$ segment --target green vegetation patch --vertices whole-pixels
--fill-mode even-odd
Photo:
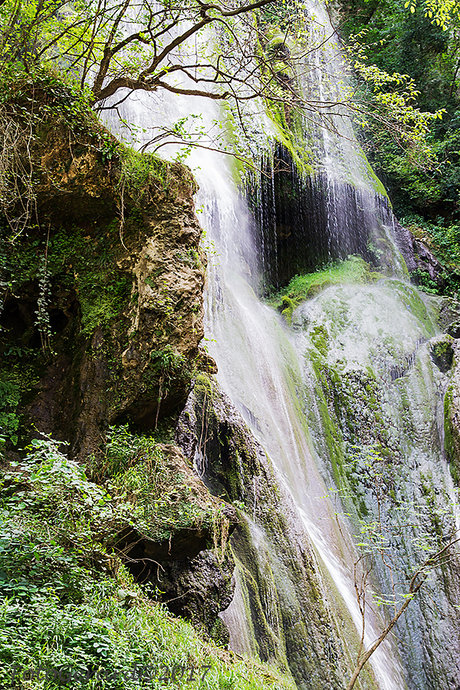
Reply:
[[[21,397],[21,390],[13,370],[9,372],[3,372],[0,381],[0,440],[4,441],[5,437],[11,440],[13,444],[17,444],[18,438],[17,432],[19,428],[20,420],[18,413],[18,407]]]
[[[103,542],[116,521],[117,501],[106,489],[88,480],[82,467],[67,459],[55,442],[46,439],[33,441],[23,461],[11,464],[1,472],[0,492],[0,687],[26,687],[36,690],[67,688],[82,690],[101,688],[108,690],[175,687],[204,688],[211,690],[293,690],[295,686],[264,665],[236,659],[234,655],[200,639],[190,624],[172,617],[155,599],[155,591],[136,585],[117,557],[108,551]],[[123,470],[134,459],[124,455],[128,434],[121,430],[110,439],[113,470]],[[145,450],[145,442],[139,441],[137,451]]]
[[[322,270],[309,274],[293,276],[287,287],[270,299],[269,303],[282,313],[287,322],[291,323],[293,311],[301,302],[312,297],[322,290],[331,285],[343,283],[357,283],[362,284],[374,282],[382,277],[379,273],[370,270],[370,266],[360,256],[349,256],[347,260],[333,264]]]
[[[157,444],[154,439],[146,436],[137,437],[131,434],[127,426],[111,427],[108,432],[105,472],[110,476],[109,489],[121,502],[119,508],[133,526],[150,540],[163,541],[171,538],[176,531],[204,525],[211,526],[214,517],[215,507],[210,501],[206,509],[191,496],[192,488],[176,463],[168,457],[165,446]]]
[[[25,283],[38,281],[41,265],[46,254],[46,277],[55,292],[57,287],[66,290],[76,290],[81,309],[81,328],[83,335],[90,336],[97,326],[105,328],[115,319],[127,302],[131,293],[132,281],[131,275],[119,269],[116,262],[120,249],[117,223],[113,222],[103,227],[85,228],[74,225],[70,227],[62,227],[51,233],[48,242],[43,238],[36,235],[34,229],[24,233],[13,243],[8,241],[9,229],[3,228],[0,232],[1,241],[0,250],[0,269],[12,293],[18,292]],[[47,308],[54,298],[48,297],[49,304],[43,306]]]

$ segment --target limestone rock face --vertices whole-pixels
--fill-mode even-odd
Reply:
[[[39,432],[69,443],[68,453],[95,472],[104,467],[104,441],[108,425],[129,422],[135,431],[153,431],[160,424],[174,426],[174,415],[185,405],[192,378],[199,368],[216,368],[210,357],[198,348],[203,335],[203,293],[206,258],[199,246],[201,231],[194,209],[195,182],[188,168],[127,150],[87,112],[70,123],[67,114],[74,109],[69,95],[38,86],[8,106],[10,116],[19,123],[17,156],[22,156],[21,166],[8,171],[20,181],[21,168],[33,170],[33,183],[28,189],[34,212],[16,233],[5,216],[0,232],[0,392],[0,426],[6,425],[9,454]],[[224,547],[237,520],[235,510],[210,493],[177,446],[157,443],[165,492],[162,509],[165,516],[162,525],[149,514],[139,519],[135,496],[127,497],[133,506],[133,517],[117,524],[111,546],[139,580],[155,583],[173,612],[184,615],[223,642],[227,634],[217,615],[232,599],[233,560]],[[12,198],[9,215],[19,217],[24,208]],[[39,105],[44,117],[32,116]]]
[[[31,165],[37,176],[34,191],[38,223],[32,221],[11,244],[9,228],[4,230],[1,281],[6,288],[0,320],[3,331],[0,353],[11,352],[9,363],[16,363],[14,352],[18,351],[27,371],[28,381],[18,382],[19,391],[30,390],[23,412],[29,426],[70,442],[72,455],[82,460],[98,450],[106,425],[127,419],[148,430],[185,402],[192,373],[203,359],[198,346],[203,335],[202,314],[205,257],[199,246],[201,231],[194,209],[195,182],[185,165],[163,163],[148,157],[131,174],[129,185],[124,183],[124,150],[100,125],[73,128],[52,116],[38,124],[31,144]],[[105,156],[111,150],[110,162]]]
[[[227,644],[229,640],[228,629],[218,616],[220,612],[227,608],[232,601],[235,585],[233,574],[235,564],[233,557],[227,552],[221,559],[214,549],[201,551],[195,558],[172,561],[163,564],[163,569],[158,569],[155,582],[163,593],[162,597],[171,612],[186,617],[197,625],[214,640],[220,643]]]
[[[299,687],[308,687],[314,677],[314,687],[341,687],[345,671],[342,667],[343,653],[338,638],[336,625],[341,623],[334,619],[324,595],[313,548],[296,520],[292,503],[262,447],[251,433],[245,421],[213,377],[199,375],[176,428],[176,441],[190,460],[194,460],[211,492],[216,495],[244,504],[244,511],[238,514],[239,522],[231,537],[232,550],[237,562],[235,600],[222,615],[224,622],[232,620],[232,629],[238,631],[236,638],[230,640],[233,650],[256,654],[263,660],[275,660],[280,667],[289,669]],[[239,604],[234,602],[244,602],[247,631],[238,630],[241,623]],[[241,647],[239,637],[249,639],[250,649]],[[182,583],[192,582],[193,570]]]

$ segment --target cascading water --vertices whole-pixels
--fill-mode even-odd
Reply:
[[[316,124],[306,127],[305,137],[315,139],[322,165],[314,177],[300,176],[283,148],[278,155],[286,158],[285,171],[263,177],[252,199],[253,222],[221,154],[196,148],[188,160],[201,187],[196,200],[205,231],[209,258],[206,309],[207,346],[218,365],[217,382],[249,426],[265,469],[249,477],[242,464],[238,498],[246,503],[244,532],[233,540],[238,565],[236,595],[223,617],[230,629],[232,648],[274,661],[292,675],[301,690],[346,687],[362,624],[354,590],[353,565],[358,557],[350,534],[358,530],[360,516],[372,518],[375,504],[368,463],[353,448],[384,450],[398,467],[398,481],[387,488],[401,498],[427,507],[425,529],[429,529],[429,504],[450,505],[455,497],[436,421],[447,378],[433,363],[428,342],[436,335],[435,317],[415,289],[401,280],[405,269],[391,232],[393,220],[385,197],[375,192],[376,182],[341,113],[330,120],[341,136]],[[396,638],[386,640],[371,658],[372,671],[362,675],[361,687],[385,690],[459,688],[460,676],[455,653],[447,642],[459,638],[454,597],[460,586],[454,575],[444,572],[444,581],[435,578],[426,595],[413,603],[398,627]],[[314,269],[327,258],[345,259],[349,253],[359,254],[401,277],[383,277],[375,284],[331,285],[296,309],[290,326],[255,294],[262,265],[265,285],[284,285],[294,273]],[[175,96],[137,95],[127,100],[124,117],[148,132],[152,122],[159,127],[198,112],[208,130],[221,115],[214,104]],[[324,43],[322,51],[308,53],[315,66],[308,68],[310,87],[320,101],[334,98],[335,47],[312,33],[311,41]],[[411,534],[400,534],[398,567],[403,569],[416,558]],[[374,604],[369,603],[366,625],[366,645],[374,640],[384,625]],[[329,489],[335,482],[354,491],[350,521],[343,517],[342,501]],[[374,576],[383,592],[391,590],[388,571],[383,568]],[[316,5],[309,15],[316,14],[321,31],[331,31],[324,12]],[[207,473],[206,449],[195,447],[199,473]]]

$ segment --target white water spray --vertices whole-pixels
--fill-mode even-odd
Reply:
[[[336,507],[329,497],[326,462],[316,451],[299,399],[304,377],[303,350],[277,314],[258,299],[253,289],[258,261],[249,222],[249,213],[234,183],[227,159],[222,155],[204,148],[193,148],[188,161],[201,187],[195,200],[205,232],[204,242],[208,252],[208,287],[206,297],[206,336],[209,352],[217,362],[219,383],[246,420],[252,432],[262,445],[274,465],[279,483],[289,495],[296,510],[299,531],[303,530],[315,548],[319,568],[324,578],[324,588],[333,599],[339,597],[347,610],[359,637],[362,621],[355,597],[352,567],[356,558],[346,522],[336,514]],[[343,175],[349,181],[351,169],[360,204],[365,206],[367,219],[378,218],[382,227],[382,200],[374,192],[368,168],[358,147],[351,140],[351,128],[347,126],[343,142],[327,131],[323,138],[328,195],[328,222],[331,236],[338,236],[345,231],[348,220],[347,214],[340,214]],[[222,114],[213,102],[168,95],[134,94],[124,105],[124,117],[144,131],[144,143],[152,138],[152,125],[168,127],[180,118],[201,117],[204,131],[211,131]],[[406,687],[397,652],[390,641],[386,641],[370,659],[380,690],[402,690]],[[242,649],[251,650],[251,634],[247,623],[243,591],[239,586],[233,603],[223,617],[231,627],[231,640]],[[382,623],[378,616],[370,614],[366,629],[366,645],[378,636]],[[330,85],[333,59],[323,57],[316,70],[324,75],[324,62],[328,64],[328,81]],[[264,538],[263,532],[254,523],[251,528],[262,546]],[[198,457],[199,471],[204,471],[205,458]],[[318,87],[322,98],[326,96],[321,80]],[[178,149],[170,147],[164,149],[165,154]],[[393,243],[393,257],[399,256]],[[264,545],[268,553],[274,547]],[[116,129],[115,117],[110,124]],[[392,242],[391,231],[386,238]],[[265,120],[261,128],[268,128]]]

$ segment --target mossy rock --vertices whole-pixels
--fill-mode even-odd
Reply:
[[[192,198],[197,186],[188,168],[124,148],[80,103],[80,111],[71,117],[64,115],[74,102],[58,101],[69,93],[47,82],[37,85],[35,101],[33,84],[27,83],[5,105],[12,119],[19,105],[23,106],[19,123],[33,127],[30,155],[23,149],[24,163],[34,169],[33,191],[38,219],[34,217],[13,242],[7,222],[0,223],[0,283],[8,286],[0,319],[0,355],[14,351],[9,361],[21,368],[34,368],[34,388],[9,412],[23,416],[26,437],[34,425],[41,431],[71,442],[71,453],[83,461],[99,450],[107,425],[126,419],[149,430],[184,404],[193,374],[205,358],[198,347],[203,334],[203,293],[206,258],[199,245],[201,233]],[[41,106],[46,105],[40,118],[29,115]],[[15,440],[14,420],[9,420],[10,437]],[[43,293],[42,271],[46,272],[46,297]],[[41,321],[36,317],[42,302]],[[124,222],[119,219],[123,208]]]
[[[446,334],[430,340],[430,352],[432,360],[440,370],[441,372],[445,373],[451,369],[453,363],[454,353],[452,345],[454,340],[451,335]]]

